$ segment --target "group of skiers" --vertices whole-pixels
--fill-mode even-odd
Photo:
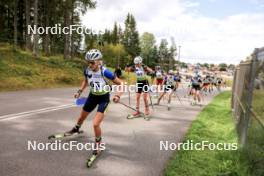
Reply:
[[[79,133],[81,126],[89,114],[97,107],[97,111],[93,120],[93,125],[95,137],[95,143],[99,145],[102,141],[102,131],[100,125],[104,118],[105,112],[110,102],[110,91],[101,90],[97,90],[96,86],[100,85],[100,87],[109,84],[109,80],[114,84],[121,85],[123,81],[103,65],[103,55],[98,49],[93,49],[86,52],[85,59],[87,62],[87,68],[83,71],[84,78],[80,88],[74,95],[75,98],[79,98],[86,87],[90,85],[90,92],[79,116],[76,124],[71,130],[65,133],[65,136],[74,134],[75,133]],[[129,116],[129,118],[133,118],[140,117],[142,114],[140,110],[140,97],[143,96],[144,108],[144,116],[148,117],[150,114],[150,110],[149,105],[159,105],[161,100],[165,94],[168,94],[168,110],[170,110],[170,105],[173,93],[179,88],[179,85],[182,80],[182,77],[179,72],[175,73],[173,70],[169,70],[167,73],[158,66],[153,69],[143,64],[143,58],[139,56],[134,58],[134,63],[131,65],[127,65],[125,69],[126,72],[134,72],[136,76],[136,104],[135,113]],[[190,80],[190,86],[189,95],[192,95],[194,101],[201,102],[201,98],[200,91],[211,92],[212,90],[212,86],[217,86],[224,80],[208,75],[203,79],[197,72]],[[155,81],[157,88],[156,94],[157,98],[157,102],[153,104],[151,98],[149,90],[149,75],[154,75]],[[114,94],[112,99],[114,103],[118,103],[121,97],[124,92],[119,91]],[[93,157],[99,154],[100,150],[93,150]],[[149,97],[151,101],[149,104]]]

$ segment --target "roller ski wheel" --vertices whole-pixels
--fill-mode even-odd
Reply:
[[[143,114],[143,116],[144,120],[149,121],[150,119],[150,114],[149,113],[147,114]]]
[[[93,164],[100,155],[102,153],[101,149],[100,151],[93,151],[92,155],[87,159],[86,164],[87,168],[91,168]]]
[[[156,106],[160,106],[160,104],[159,103],[155,103],[152,105]]]
[[[74,136],[84,133],[83,129],[82,131],[81,129],[80,131],[72,133],[67,132],[63,133],[54,134],[49,136],[48,138],[49,140],[56,139],[62,139],[67,137]]]
[[[139,112],[134,114],[129,114],[127,115],[127,119],[131,119],[141,117],[143,116],[144,118],[144,114]]]

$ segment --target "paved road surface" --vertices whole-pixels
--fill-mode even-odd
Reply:
[[[85,162],[91,152],[86,150],[76,151],[32,151],[27,149],[28,140],[40,143],[46,143],[51,142],[46,138],[51,134],[61,132],[71,129],[76,122],[76,118],[79,114],[81,107],[74,106],[72,96],[77,88],[65,88],[63,89],[54,89],[0,93],[0,175],[3,176],[69,176],[85,176],[89,175],[94,176],[136,176],[149,176],[162,175],[165,166],[168,160],[174,151],[168,151],[160,150],[160,141],[167,141],[170,143],[177,143],[182,140],[190,125],[202,108],[197,106],[190,106],[188,99],[183,97],[185,93],[183,90],[179,90],[179,95],[184,104],[182,104],[175,98],[173,99],[171,112],[164,106],[156,106],[152,114],[150,121],[146,121],[142,118],[127,120],[126,115],[131,111],[122,105],[110,103],[106,116],[102,125],[103,131],[103,139],[106,144],[106,149],[90,169],[86,169]],[[66,139],[62,142],[68,142],[72,140],[84,143],[93,141],[92,114],[82,127],[85,133],[77,137],[69,139]],[[208,103],[211,99],[213,95],[205,97],[204,104]],[[121,101],[128,103],[127,95]],[[132,105],[136,101],[132,98]],[[156,98],[152,100],[156,103]],[[161,101],[164,105],[166,101]]]

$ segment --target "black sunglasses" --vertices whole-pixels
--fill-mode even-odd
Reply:
[[[94,65],[95,63],[95,61],[88,61],[88,64],[90,64]]]

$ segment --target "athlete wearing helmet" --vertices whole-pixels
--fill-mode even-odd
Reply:
[[[202,79],[200,75],[196,73],[191,79],[191,92],[193,96],[194,100],[191,104],[194,105],[195,103],[196,105],[197,99],[199,104],[201,101],[201,97],[200,93],[202,81]]]
[[[202,89],[205,93],[206,96],[208,91],[209,93],[210,91],[209,87],[210,83],[210,75],[207,74],[205,78],[204,77],[203,81]]]
[[[96,49],[92,49],[90,50],[86,53],[85,58],[87,61],[93,61],[102,59],[102,55],[100,51]]]
[[[143,59],[141,58],[143,57],[138,56],[134,58],[134,63],[135,65],[140,64],[142,64]]]
[[[176,74],[175,73],[176,81],[176,89],[178,89],[181,82],[182,77],[181,76],[178,70]]]
[[[156,84],[158,89],[157,94],[158,97],[158,92],[161,91],[161,87],[164,83],[164,73],[161,68],[160,66],[157,66],[155,70]]]
[[[90,86],[90,92],[87,99],[85,104],[83,107],[79,117],[77,123],[73,129],[67,132],[69,135],[74,133],[78,133],[80,128],[84,121],[87,117],[96,107],[98,105],[97,111],[93,120],[93,125],[95,136],[95,141],[97,144],[101,142],[101,129],[100,125],[103,120],[105,111],[110,101],[110,92],[102,88],[107,85],[106,79],[111,80],[114,84],[121,85],[121,80],[114,76],[112,72],[105,67],[102,66],[102,55],[100,51],[96,49],[92,49],[87,52],[84,59],[88,62],[88,67],[84,71],[84,79],[79,90],[74,95],[75,98],[79,98],[84,89],[88,86]],[[113,100],[116,104],[119,100],[123,92],[119,92],[114,96]],[[98,150],[95,150],[93,153],[97,154]]]
[[[167,75],[166,76],[164,80],[164,87],[165,85],[164,91],[160,96],[157,101],[156,105],[159,105],[162,98],[166,93],[169,93],[168,105],[167,106],[169,111],[170,109],[171,98],[173,94],[176,89],[177,78],[174,74],[173,70],[169,70]]]
[[[149,111],[149,107],[148,100],[149,92],[148,94],[149,84],[147,78],[147,73],[149,73],[154,72],[150,68],[142,64],[143,60],[142,57],[138,56],[134,58],[134,65],[132,66],[127,66],[125,70],[129,72],[131,72],[129,71],[135,72],[137,78],[136,89],[136,106],[137,112],[133,114],[133,117],[139,117],[140,115],[139,109],[140,101],[141,94],[143,93],[143,97],[145,105],[145,115],[148,116],[150,112]]]

